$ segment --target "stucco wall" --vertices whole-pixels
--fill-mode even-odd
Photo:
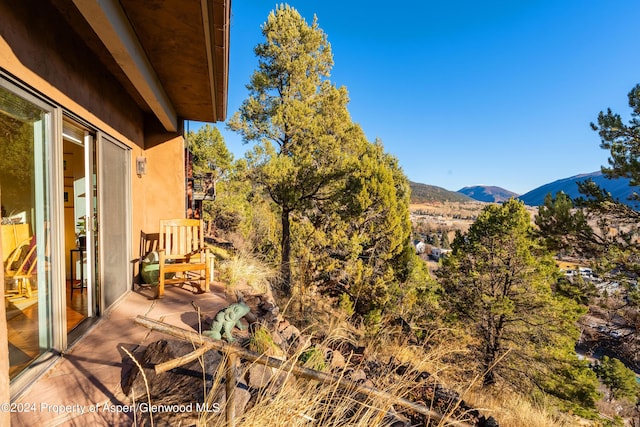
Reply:
[[[143,151],[139,150],[132,150],[132,179],[133,195],[138,198],[133,201],[134,207],[133,217],[134,223],[134,238],[138,230],[148,233],[157,233],[159,229],[159,220],[170,218],[185,218],[185,175],[182,167],[184,152],[184,138],[180,135],[174,135],[159,145],[154,146]],[[136,174],[135,167],[137,156],[142,156],[146,158],[147,166],[147,173],[140,176]]]
[[[132,245],[131,252],[134,259],[139,256],[140,232],[157,232],[159,218],[184,217],[184,202],[183,137],[178,133],[166,133],[158,125],[156,120],[141,108],[86,45],[83,39],[77,36],[68,16],[64,17],[47,1],[25,0],[18,1],[0,0],[0,69],[16,78],[30,88],[96,128],[108,134],[131,148],[132,216]],[[137,176],[135,167],[137,156],[147,157],[147,175]]]

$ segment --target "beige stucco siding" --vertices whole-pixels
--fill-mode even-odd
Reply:
[[[184,141],[179,133],[164,133],[151,114],[140,109],[138,100],[134,100],[76,34],[66,19],[54,8],[46,2],[0,0],[0,69],[14,77],[26,86],[96,129],[106,133],[131,148],[132,218],[132,245],[131,252],[134,258],[138,256],[140,232],[157,232],[159,218],[184,217]],[[135,169],[137,156],[147,157],[147,175],[138,176]]]
[[[134,225],[134,238],[138,230],[150,233],[159,231],[159,219],[174,218],[183,218],[185,214],[185,177],[183,168],[180,166],[184,164],[184,140],[180,135],[166,141],[162,144],[148,149],[143,152],[147,162],[147,175],[136,176],[135,165],[138,150],[132,150],[132,164],[135,168],[132,172],[132,183],[134,199],[133,203],[134,209],[133,215]]]

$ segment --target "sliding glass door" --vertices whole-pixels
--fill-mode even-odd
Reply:
[[[0,185],[2,220],[1,226],[3,262],[5,281],[4,302],[6,309],[10,370],[9,375],[12,380],[35,360],[53,347],[53,296],[51,268],[51,226],[50,183],[53,133],[52,128],[53,109],[0,79]]]
[[[49,104],[0,74],[0,183],[2,266],[5,278],[3,297],[6,310],[6,325],[9,354],[9,370],[12,392],[18,392],[47,367],[47,363],[83,334],[92,319],[111,306],[127,292],[131,283],[131,149],[60,108]]]

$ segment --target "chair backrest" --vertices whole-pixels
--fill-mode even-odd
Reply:
[[[201,220],[193,219],[171,219],[167,220],[160,220],[159,248],[165,250],[165,256],[168,258],[183,258],[188,255],[197,253],[204,249],[204,245],[203,224]]]
[[[31,275],[37,261],[36,251],[37,247],[35,243],[31,242],[20,246],[20,251],[23,255],[12,260],[13,256],[9,259],[5,275],[14,277],[21,275]]]
[[[140,239],[140,248],[139,252],[140,256],[140,262],[142,262],[147,255],[159,249],[159,233],[146,233],[141,230]]]
[[[5,274],[12,274],[22,272],[27,269],[34,260],[35,256],[35,242],[34,238],[29,238],[20,243],[10,254],[6,260],[5,269]]]

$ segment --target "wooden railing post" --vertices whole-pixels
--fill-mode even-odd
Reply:
[[[235,400],[236,378],[237,356],[235,352],[229,351],[227,354],[227,360],[226,379],[225,383],[226,389],[226,415],[227,427],[235,427]]]

